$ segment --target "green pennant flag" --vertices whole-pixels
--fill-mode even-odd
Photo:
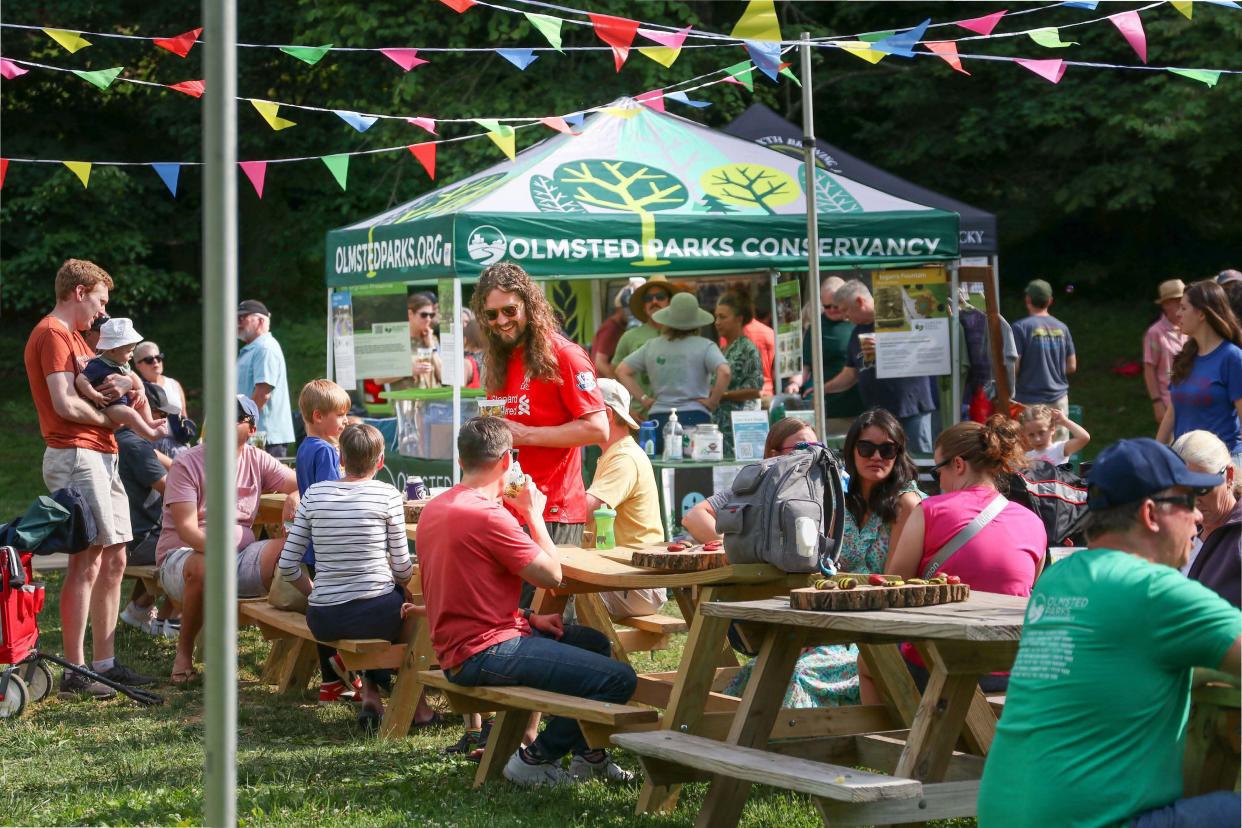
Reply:
[[[280,50],[310,65],[315,65],[323,58],[332,47],[332,43],[317,47],[297,46],[286,46],[280,47]]]
[[[732,77],[734,82],[744,86],[749,91],[754,92],[754,81],[753,77],[754,69],[752,62],[747,60],[735,64],[725,69],[726,76]]]
[[[327,167],[334,177],[342,190],[347,190],[347,176],[350,156],[347,154],[336,154],[322,157],[321,160]]]
[[[1168,71],[1174,74],[1198,81],[1203,83],[1210,87],[1214,87],[1218,82],[1221,75],[1220,71],[1196,69],[1189,69],[1169,68]]]
[[[525,12],[524,15],[535,28],[542,33],[552,46],[559,51],[563,51],[562,46],[561,28],[562,24],[561,19],[531,12]]]
[[[1028,31],[1030,38],[1038,44],[1047,48],[1063,48],[1074,45],[1080,45],[1076,42],[1072,42],[1062,41],[1056,28],[1049,27]]]
[[[800,81],[789,66],[786,66],[779,71],[780,75],[788,78],[794,82],[796,86],[801,87]]]
[[[895,30],[859,35],[858,40],[865,42],[877,42],[888,38],[895,35],[897,33]]]
[[[82,70],[71,70],[76,75],[103,90],[108,89],[115,79],[124,69],[124,67],[117,67],[108,69],[88,71]]]

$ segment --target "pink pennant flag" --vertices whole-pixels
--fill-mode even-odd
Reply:
[[[687,26],[674,32],[655,30],[643,28],[638,28],[636,33],[665,47],[673,49],[680,49],[692,27]]]
[[[463,13],[476,4],[476,0],[441,0],[441,2],[458,13]]]
[[[407,148],[420,163],[424,167],[430,178],[435,179],[436,148],[437,146],[436,142],[428,142],[419,144],[409,145]]]
[[[1127,11],[1113,15],[1108,18],[1122,34],[1144,64],[1147,64],[1147,48],[1145,34],[1140,17],[1137,11]]]
[[[436,122],[434,119],[425,117],[414,117],[406,119],[408,123],[421,128],[433,135],[437,135],[436,128]]]
[[[958,21],[956,25],[986,36],[990,35],[1003,16],[1007,13],[1007,9],[993,14],[966,20]]]
[[[963,68],[956,45],[955,41],[931,42],[924,41],[923,45],[946,61],[953,69],[963,74],[970,75],[970,73]]]
[[[592,13],[587,15],[592,22],[596,35],[612,48],[616,70],[618,73],[628,57],[629,50],[639,26],[637,21],[624,18]]]
[[[664,93],[660,90],[653,90],[635,96],[634,100],[660,112],[665,112]]]
[[[380,49],[381,53],[397,64],[406,72],[410,71],[413,68],[428,63],[428,61],[417,57],[417,49],[411,48],[389,48],[385,49]]]
[[[28,73],[28,70],[21,67],[9,60],[0,58],[0,76],[7,80],[11,80]]]
[[[205,90],[205,82],[202,80],[189,80],[170,85],[169,88],[183,93],[196,98],[201,97]]]
[[[559,132],[570,135],[579,135],[569,125],[563,117],[557,116],[541,118],[539,122],[552,129]]]
[[[268,161],[249,161],[247,162],[239,162],[240,167],[252,184],[259,198],[262,199],[265,180],[266,169]]]
[[[1024,59],[1015,59],[1018,64],[1056,85],[1062,79],[1066,68],[1063,60],[1057,59],[1036,60]]]
[[[153,38],[154,44],[175,54],[182,58],[186,57],[204,29],[200,27],[172,38]]]

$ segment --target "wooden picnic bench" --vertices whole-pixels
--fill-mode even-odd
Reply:
[[[157,597],[163,594],[159,584],[159,571],[156,565],[127,565],[122,576],[126,578],[133,578],[140,581],[147,592]]]

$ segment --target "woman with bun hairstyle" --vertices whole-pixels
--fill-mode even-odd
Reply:
[[[759,349],[745,334],[745,327],[753,321],[753,310],[749,296],[744,291],[732,290],[718,297],[714,314],[716,330],[724,343],[723,355],[729,365],[731,374],[730,382],[712,416],[712,420],[723,434],[723,449],[726,456],[733,456],[732,411],[761,411],[760,396],[764,381],[763,362]]]

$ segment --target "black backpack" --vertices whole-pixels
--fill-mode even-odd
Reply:
[[[1045,461],[1033,461],[1031,465],[1021,472],[1011,475],[1009,499],[1026,507],[1036,514],[1045,525],[1049,546],[1082,546],[1085,542],[1083,532],[1087,511],[1087,483],[1066,465],[1059,467]]]

